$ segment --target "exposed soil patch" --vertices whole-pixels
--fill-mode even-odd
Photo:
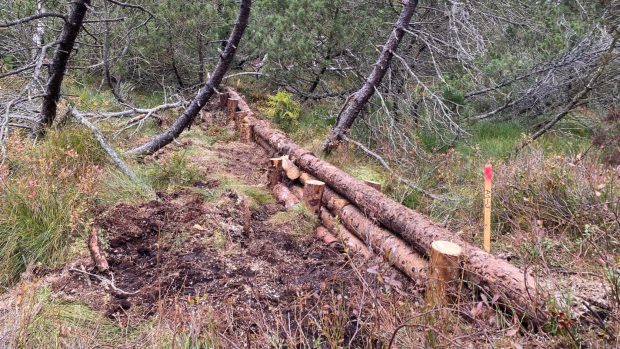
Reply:
[[[286,332],[285,322],[303,337],[316,338],[316,326],[310,326],[312,322],[328,326],[330,320],[343,331],[345,342],[373,342],[358,330],[369,300],[364,295],[369,286],[382,293],[398,284],[400,294],[413,292],[412,285],[399,275],[392,276],[398,282],[386,283],[375,274],[368,274],[362,261],[351,262],[351,257],[316,241],[312,233],[302,237],[289,233],[296,230],[294,221],[276,225],[269,222],[270,217],[284,209],[280,204],[263,204],[251,211],[251,230],[244,231],[241,199],[235,191],[227,190],[214,201],[207,201],[201,192],[188,189],[168,194],[159,192],[158,199],[139,205],[121,204],[100,210],[95,221],[108,245],[105,249],[111,271],[106,277],[114,281],[115,286],[130,295],[103,290],[97,279],[78,272],[54,284],[56,290],[71,294],[122,323],[133,324],[181,304],[205,303],[214,311],[227,317],[224,332],[241,339],[250,331],[268,328]],[[217,153],[220,161],[211,164],[248,184],[256,185],[264,181],[264,154],[254,146],[235,143],[227,146],[217,145],[204,150]],[[220,186],[219,180],[206,180],[193,183],[194,188],[214,188]],[[92,267],[86,271],[95,273]]]

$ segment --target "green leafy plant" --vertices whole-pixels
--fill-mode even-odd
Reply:
[[[267,102],[268,106],[266,110],[266,114],[270,118],[285,131],[290,131],[298,123],[301,112],[301,107],[299,103],[293,99],[293,94],[283,91],[279,91],[274,95],[269,97]]]

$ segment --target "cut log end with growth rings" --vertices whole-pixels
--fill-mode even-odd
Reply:
[[[306,204],[312,212],[318,212],[321,205],[321,201],[325,185],[325,183],[317,180],[307,180],[304,185],[303,195],[303,199]]]
[[[288,156],[283,156],[282,159],[282,167],[285,172],[287,177],[291,180],[295,180],[299,178],[301,174],[301,172],[297,166],[290,160]]]
[[[446,241],[434,241],[431,245],[430,266],[431,272],[427,292],[427,300],[431,306],[438,306],[447,304],[450,298],[449,294],[450,290],[457,290],[461,279],[461,258],[462,250],[460,246],[454,243]]]

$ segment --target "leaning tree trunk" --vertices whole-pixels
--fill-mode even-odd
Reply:
[[[219,62],[205,86],[202,87],[190,104],[179,118],[171,125],[169,129],[157,136],[149,142],[137,148],[130,150],[128,154],[146,155],[151,154],[160,149],[171,142],[181,134],[185,129],[189,127],[200,111],[206,104],[221,82],[232,61],[237,48],[240,42],[247,25],[250,14],[251,4],[251,0],[242,0],[239,14],[224,51],[221,55]]]
[[[340,140],[342,135],[345,135],[352,125],[359,114],[373,95],[376,89],[380,84],[401,41],[405,33],[406,28],[409,24],[412,16],[418,4],[418,0],[408,0],[404,2],[402,10],[387,41],[383,47],[382,51],[372,71],[362,86],[347,103],[346,107],[339,116],[337,123],[328,136],[323,145],[323,152],[330,152],[333,148]]]
[[[67,68],[68,61],[74,46],[77,37],[82,26],[83,21],[90,4],[90,0],[76,0],[73,3],[71,12],[62,29],[49,71],[49,77],[41,108],[41,124],[38,133],[43,133],[47,127],[51,126],[56,116],[57,106],[60,96],[62,82]]]

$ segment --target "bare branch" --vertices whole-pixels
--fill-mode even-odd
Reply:
[[[60,18],[64,20],[66,23],[67,19],[66,16],[56,13],[39,13],[41,14],[36,14],[31,16],[19,19],[12,22],[0,23],[0,28],[5,28],[25,23],[35,20],[43,18]]]

